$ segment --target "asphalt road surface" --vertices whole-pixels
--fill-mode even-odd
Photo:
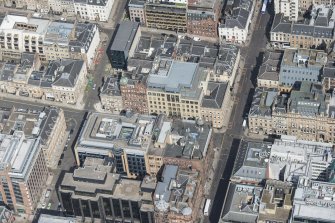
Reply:
[[[107,56],[106,51],[113,37],[115,32],[114,32],[116,27],[122,18],[123,13],[126,6],[127,2],[126,0],[119,0],[114,2],[116,3],[114,11],[113,18],[109,26],[114,28],[104,28],[100,25],[100,30],[107,35],[107,40],[101,39],[106,42],[105,46],[104,43],[101,48],[101,55],[98,59],[94,70],[90,72],[93,79],[93,83],[97,85],[95,89],[91,88],[86,93],[86,102],[85,109],[90,111],[94,110],[94,104],[100,102],[99,95],[101,87],[103,83],[103,78],[109,74],[110,74],[106,67],[111,64]]]
[[[241,139],[243,139],[243,133],[242,124],[244,119],[250,108],[252,98],[259,68],[260,62],[263,56],[263,52],[266,50],[267,36],[271,26],[272,18],[269,14],[259,14],[256,21],[256,25],[253,31],[250,46],[241,49],[241,54],[245,59],[245,64],[241,79],[238,84],[238,91],[236,97],[237,99],[233,107],[232,115],[230,118],[230,127],[224,135],[218,167],[215,173],[211,191],[210,199],[212,199],[212,205],[209,217],[204,219],[204,222],[208,222],[215,223],[219,222],[220,216],[229,182],[234,163]]]

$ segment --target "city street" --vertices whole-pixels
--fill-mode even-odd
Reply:
[[[106,51],[112,38],[114,34],[115,28],[122,18],[124,10],[126,6],[127,1],[122,0],[118,0],[113,4],[115,4],[111,13],[113,16],[108,26],[114,28],[106,28],[102,25],[99,26],[101,31],[107,36],[106,43],[105,47],[104,45],[100,46],[102,49],[102,51],[98,61],[97,62],[93,71],[89,71],[93,79],[93,83],[97,85],[95,89],[91,88],[90,87],[86,93],[86,104],[85,109],[89,111],[95,110],[94,105],[100,101],[99,96],[100,89],[103,83],[103,77],[110,74],[110,64],[109,59],[107,56]],[[101,38],[101,42],[106,41]]]
[[[224,138],[222,142],[218,166],[213,179],[211,192],[212,192],[209,198],[212,199],[212,205],[209,218],[206,218],[204,222],[217,223],[219,220],[232,170],[241,139],[244,137],[243,133],[242,124],[245,117],[249,110],[257,78],[258,68],[263,51],[264,52],[267,41],[267,32],[271,26],[272,17],[268,14],[261,14],[259,13],[254,30],[252,34],[251,42],[249,46],[241,49],[241,54],[245,60],[245,64],[240,81],[234,84],[238,84],[238,91],[235,97],[236,99],[233,108],[232,115],[229,121],[229,127],[225,133]]]

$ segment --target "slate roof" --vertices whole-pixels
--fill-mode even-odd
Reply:
[[[325,66],[323,69],[322,74],[322,78],[335,78],[335,66]]]
[[[225,28],[232,28],[236,27],[240,29],[245,29],[247,25],[247,22],[250,12],[242,8],[234,8],[231,15],[229,16],[225,19],[225,23],[220,26],[220,27]]]
[[[258,116],[271,117],[272,113],[272,110],[271,105],[272,107],[274,101],[278,94],[278,91],[275,89],[260,88],[256,88],[255,91],[253,98],[251,107],[249,112],[249,116]]]
[[[266,52],[263,58],[263,62],[259,70],[258,79],[262,79],[269,80],[278,81],[279,79],[279,74],[280,64],[282,59],[283,53],[273,52]]]
[[[49,67],[47,73],[55,74],[55,79],[52,85],[55,86],[71,87],[75,87],[77,79],[84,65],[84,61],[80,60],[62,59],[64,60],[53,61]]]
[[[107,78],[104,83],[101,90],[101,94],[115,96],[121,96],[121,92],[119,86],[119,79],[117,78],[111,77],[107,77]]]
[[[60,109],[59,108],[55,108],[45,107],[43,111],[46,115],[41,124],[41,135],[40,133],[41,139],[41,144],[45,146],[53,129],[56,121],[59,115],[60,111]]]
[[[94,36],[96,31],[98,31],[95,24],[89,23],[77,23],[74,29],[74,33],[75,39],[69,41],[69,51],[71,52],[75,52],[80,53],[82,49],[87,53],[87,51],[88,51]]]
[[[278,32],[287,33],[291,33],[291,30],[292,22],[291,22],[281,13],[277,14],[276,14],[274,18],[271,30],[271,32]]]
[[[222,106],[228,84],[226,83],[209,82],[207,88],[207,89],[210,93],[209,95],[205,95],[203,98],[202,103],[202,107],[220,109]]]

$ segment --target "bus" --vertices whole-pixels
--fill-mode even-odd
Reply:
[[[206,199],[204,210],[204,216],[208,216],[209,214],[209,209],[211,202],[211,200],[210,199]]]
[[[263,14],[265,14],[268,2],[268,0],[264,0],[261,12]]]

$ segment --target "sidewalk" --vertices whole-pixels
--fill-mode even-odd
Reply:
[[[0,92],[0,100],[2,99],[6,99],[16,101],[14,102],[20,103],[21,101],[25,101],[21,103],[23,104],[27,104],[32,103],[40,104],[40,106],[55,106],[63,108],[66,108],[74,110],[84,110],[85,104],[82,100],[84,96],[83,95],[82,93],[81,98],[81,102],[77,103],[76,105],[72,105],[60,102],[51,101],[40,99],[36,99],[29,97],[20,96],[14,95],[7,93]]]

